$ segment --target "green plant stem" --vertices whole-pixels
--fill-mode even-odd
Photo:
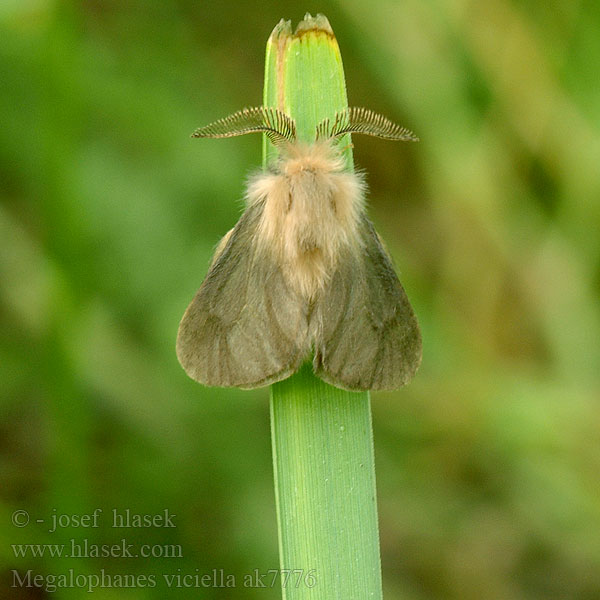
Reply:
[[[382,598],[372,432],[369,394],[348,392],[328,385],[314,376],[311,365],[307,364],[295,375],[271,387],[271,418],[275,487],[278,523],[283,599],[361,600]],[[264,105],[280,108],[296,120],[299,139],[313,140],[317,123],[347,106],[343,69],[338,46],[327,20],[321,16],[314,18],[307,16],[292,36],[289,22],[282,21],[277,25],[268,41],[266,59]],[[263,156],[265,165],[273,156],[274,150],[265,138]],[[351,146],[346,144],[345,155],[349,169],[353,168]]]

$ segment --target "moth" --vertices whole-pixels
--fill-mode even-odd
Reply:
[[[330,384],[348,390],[378,390],[399,388],[412,378],[421,362],[422,344],[416,317],[382,242],[365,213],[365,177],[348,169],[343,154],[343,137],[355,132],[392,140],[417,141],[413,133],[382,116],[362,108],[349,108],[318,124],[313,141],[308,144],[297,138],[295,121],[280,110],[267,107],[247,108],[197,130],[192,137],[231,137],[253,132],[264,132],[277,149],[277,158],[267,169],[249,178],[246,195],[246,208],[235,227],[219,242],[207,276],[184,314],[179,327],[176,348],[179,361],[190,378],[209,386],[255,388],[283,380],[298,370],[302,363],[311,357],[315,374]]]

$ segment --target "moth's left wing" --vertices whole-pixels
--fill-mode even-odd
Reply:
[[[362,248],[350,250],[340,260],[339,265],[315,309],[317,321],[314,363],[315,374],[337,387],[353,390],[370,390],[395,389],[407,383],[414,375],[421,361],[422,347],[419,327],[413,310],[395,272],[390,259],[371,223],[365,218],[361,225]]]
[[[221,242],[205,280],[187,309],[180,324],[177,340],[177,355],[181,364],[190,377],[201,383],[212,386],[252,388],[263,386],[285,378],[297,370],[309,351],[307,316],[307,302],[303,300],[288,286],[277,262],[268,249],[260,249],[258,242],[258,232],[263,206],[258,204],[248,208],[236,226]]]

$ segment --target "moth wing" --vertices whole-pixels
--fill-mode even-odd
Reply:
[[[213,386],[255,388],[286,378],[298,369],[308,350],[307,307],[287,285],[281,272],[270,252],[260,249],[257,243],[257,231],[262,211],[262,205],[255,205],[248,208],[235,227],[217,250],[215,258],[203,283],[188,307],[180,323],[176,346],[178,359],[188,375],[200,383]]]
[[[407,383],[414,375],[421,361],[422,347],[420,331],[414,312],[395,272],[390,259],[371,223],[365,218],[361,226],[362,249],[351,251],[342,258],[318,306],[319,327],[315,346],[314,369],[317,375],[331,384],[350,390],[370,390],[395,389]]]

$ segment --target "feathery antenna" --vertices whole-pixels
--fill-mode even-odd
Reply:
[[[253,108],[246,108],[198,129],[193,133],[192,138],[205,137],[220,138],[237,136],[255,132],[264,132],[271,140],[273,144],[278,145],[284,142],[293,142],[296,138],[296,125],[294,120],[284,113],[275,108],[265,107],[255,107]]]
[[[396,141],[420,141],[410,130],[394,123],[385,117],[368,109],[355,107],[351,107],[337,113],[332,124],[330,119],[322,120],[317,127],[316,135],[317,139],[339,137],[348,133],[359,133]]]

